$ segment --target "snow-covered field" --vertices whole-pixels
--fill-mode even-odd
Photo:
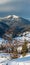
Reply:
[[[19,58],[11,60],[11,58],[9,54],[5,53],[0,53],[0,65],[30,65],[30,55],[28,54],[27,53],[27,57],[26,55],[23,59],[23,57],[21,58]]]
[[[0,53],[0,65],[6,61],[10,59],[11,60],[10,54],[6,53]]]

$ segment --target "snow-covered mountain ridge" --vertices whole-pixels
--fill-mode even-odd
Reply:
[[[20,31],[21,33],[25,31],[30,31],[30,21],[27,20],[19,16],[14,15],[10,15],[2,18],[0,18],[0,37],[4,37],[2,36],[8,31],[9,33],[9,31],[13,32],[12,36],[14,37],[17,36],[17,35]]]

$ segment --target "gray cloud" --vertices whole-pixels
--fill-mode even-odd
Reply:
[[[0,3],[1,5],[11,1],[12,0],[0,0]]]
[[[20,16],[27,18],[27,17],[30,18],[30,0],[0,0],[5,2],[2,2],[2,4],[0,4],[0,12],[9,12],[9,14],[12,13],[17,15],[20,15]],[[6,1],[6,2],[5,1]]]

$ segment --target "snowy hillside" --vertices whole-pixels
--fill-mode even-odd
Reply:
[[[0,62],[0,65],[30,65],[30,56],[22,58],[20,58],[13,60],[11,60],[7,59],[7,61],[4,57],[4,60],[1,59],[2,62]]]
[[[14,38],[15,40],[20,41],[24,41],[25,39],[30,42],[30,32],[24,32],[21,37],[19,34],[19,36]]]

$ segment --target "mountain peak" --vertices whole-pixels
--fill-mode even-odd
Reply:
[[[10,15],[3,18],[12,18],[10,17],[15,18],[20,18],[18,16],[14,15]]]
[[[13,14],[13,18],[20,18],[18,16],[14,15]]]

